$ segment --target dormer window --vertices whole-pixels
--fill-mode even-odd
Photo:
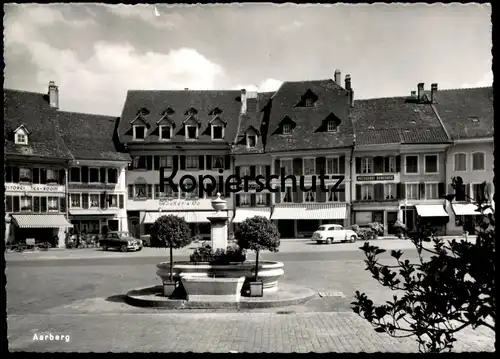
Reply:
[[[14,129],[14,138],[15,144],[27,145],[28,143],[28,138],[29,132],[24,125],[20,125],[15,131]]]
[[[212,125],[212,139],[215,140],[222,140],[224,137],[224,130],[223,126],[219,125]]]
[[[187,125],[185,126],[186,130],[186,139],[197,139],[198,137],[198,126],[194,125]]]
[[[134,140],[143,140],[145,139],[146,131],[146,126],[136,125],[134,126],[133,127],[133,136]]]
[[[257,137],[256,135],[247,135],[247,146],[248,148],[252,148],[256,147]]]
[[[161,125],[160,128],[160,139],[163,140],[170,140],[172,137],[172,127],[169,125]]]
[[[283,135],[290,135],[292,131],[292,125],[290,123],[286,123],[284,124],[283,125]]]
[[[304,104],[305,107],[313,107],[314,103],[313,99],[311,98],[306,98]]]
[[[327,131],[330,132],[337,132],[337,123],[333,120],[329,120],[327,123]]]
[[[300,100],[296,107],[314,107],[315,102],[318,100],[318,96],[313,92],[309,89],[303,94],[303,95]]]

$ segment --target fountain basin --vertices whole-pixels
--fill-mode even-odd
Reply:
[[[248,287],[250,282],[254,282],[255,272],[255,261],[247,261],[243,262],[236,262],[225,265],[204,263],[178,262],[174,263],[173,270],[173,276],[176,281],[181,281],[184,276],[195,277],[238,278],[243,277],[245,278],[242,291],[245,291]],[[283,262],[259,260],[259,280],[263,282],[263,287],[264,293],[269,292],[274,292],[278,290],[278,280],[284,273],[283,266]],[[159,270],[155,273],[164,281],[168,281],[170,273],[170,262],[163,262],[156,265]]]
[[[188,275],[190,274],[181,276],[182,284],[187,294],[186,300],[191,301],[198,301],[213,302],[217,301],[222,302],[239,302],[243,285],[245,281],[245,277],[233,278],[228,278],[208,277],[197,275]]]

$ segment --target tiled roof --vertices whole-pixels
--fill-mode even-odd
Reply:
[[[285,151],[295,149],[301,149],[338,148],[352,145],[353,133],[351,121],[348,115],[349,111],[348,92],[330,79],[325,80],[293,82],[284,82],[272,98],[267,135],[266,152]],[[324,121],[331,113],[341,121],[337,132],[332,133],[318,131]],[[291,135],[283,135],[275,133],[286,116],[296,123]],[[314,107],[295,107],[309,90],[318,97]]]
[[[487,137],[493,136],[493,123],[494,119],[493,104],[493,91],[492,87],[483,87],[481,88],[474,88],[443,90],[438,90],[436,94],[436,102],[435,106],[441,119],[450,135],[454,140]],[[477,119],[476,123],[473,119]]]
[[[234,145],[231,151],[232,154],[245,154],[262,153],[264,152],[263,139],[262,126],[262,122],[264,114],[263,110],[270,100],[274,92],[257,93],[257,98],[251,98],[247,99],[247,114],[240,116],[240,120]],[[252,148],[247,148],[245,135],[247,130],[253,128],[261,133],[257,142],[256,146]]]
[[[53,116],[58,132],[65,142],[75,159],[130,161],[130,156],[126,153],[121,153],[117,149],[114,133],[116,124],[118,120],[116,117],[98,115],[72,112],[56,111]]]
[[[58,134],[55,128],[51,115],[55,110],[51,109],[48,102],[48,95],[37,93],[23,91],[4,89],[4,146],[6,155],[17,155],[68,160],[73,158],[72,157],[62,138]],[[28,145],[15,145],[14,140],[13,131],[21,125],[24,125],[30,133],[28,140]]]
[[[400,143],[405,144],[438,143],[448,143],[449,139],[433,109],[430,104],[423,104],[409,103],[405,97],[393,97],[391,98],[384,98],[361,100],[355,100],[354,106],[351,110],[351,117],[354,125],[354,129],[356,136],[356,143],[359,145],[366,145]]]
[[[119,137],[122,143],[133,142],[131,122],[137,117],[138,109],[145,108],[150,113],[141,117],[149,126],[145,140],[140,142],[150,143],[159,141],[158,122],[163,116],[164,111],[169,108],[176,111],[168,117],[175,125],[172,143],[186,143],[182,122],[188,118],[186,111],[192,107],[197,111],[195,117],[200,124],[198,142],[212,142],[209,132],[210,128],[209,123],[215,116],[208,114],[217,107],[223,111],[218,116],[227,123],[225,130],[225,139],[223,143],[228,144],[234,140],[236,133],[241,106],[240,97],[241,91],[227,91],[209,90],[205,91],[191,90],[129,90],[126,99],[118,129]]]

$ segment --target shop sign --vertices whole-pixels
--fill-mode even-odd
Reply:
[[[394,180],[394,175],[381,175],[375,176],[357,176],[357,181],[387,181]]]
[[[187,207],[195,207],[200,205],[201,201],[197,199],[192,200],[166,199],[160,199],[159,202],[159,206],[161,209],[166,208]]]
[[[115,188],[117,184],[113,184],[95,183],[85,183],[71,184],[70,182],[69,187],[71,189],[87,189],[106,190],[110,190]]]
[[[5,187],[6,191],[15,192],[51,192],[55,193],[59,192],[63,192],[65,191],[64,186],[52,185],[47,185],[33,184],[29,185],[19,184],[5,184]]]

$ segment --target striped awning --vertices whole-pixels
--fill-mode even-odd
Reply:
[[[332,203],[330,204],[324,204],[302,205],[296,204],[276,206],[271,216],[271,220],[285,220],[289,219],[306,220],[321,220],[344,219],[346,218],[346,204],[340,204]]]
[[[454,210],[455,215],[464,216],[472,216],[481,215],[481,213],[476,209],[478,209],[477,205],[472,203],[467,203],[469,204],[452,204],[453,212]],[[488,209],[483,213],[488,214],[492,213],[491,209]]]
[[[119,210],[117,209],[107,209],[103,210],[98,208],[94,208],[90,209],[70,209],[69,211],[70,215],[88,215],[86,216],[93,215],[105,216],[108,215],[113,216],[117,214]]]
[[[174,211],[172,212],[146,212],[144,218],[143,223],[148,224],[154,223],[159,217],[166,215],[173,215],[178,216],[185,219],[187,223],[210,223],[208,217],[214,216],[216,212],[214,211]],[[227,211],[226,213],[230,220],[232,215],[232,211]]]
[[[183,218],[185,218],[188,212],[181,211],[178,211],[174,212],[146,212],[144,218],[143,223],[147,224],[151,224],[155,222],[158,218],[162,216],[173,215]]]
[[[17,214],[12,216],[16,225],[20,228],[54,228],[69,227],[73,227],[73,225],[69,223],[63,215],[57,214],[52,215],[46,214],[42,214],[38,215],[34,214]]]
[[[444,209],[443,205],[415,205],[416,210],[419,216],[422,217],[449,217],[448,213]]]
[[[268,207],[264,207],[262,208],[240,208],[236,209],[236,213],[234,219],[233,218],[233,223],[240,223],[247,219],[247,218],[251,218],[255,216],[261,216],[270,219],[271,215],[271,209]]]

